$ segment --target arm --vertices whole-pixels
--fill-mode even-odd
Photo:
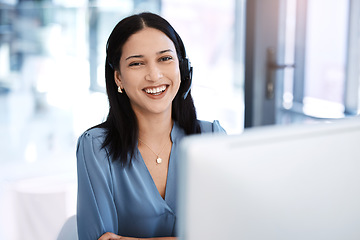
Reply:
[[[117,239],[126,240],[146,240],[144,239],[143,238],[139,238],[123,237],[110,232],[108,232],[104,234],[97,240],[119,240]],[[162,237],[160,238],[146,238],[146,239],[147,240],[177,240],[177,238],[175,237]]]
[[[214,120],[213,122],[204,121],[200,121],[200,125],[202,133],[213,133],[222,134],[226,134],[226,133],[225,129],[221,126],[218,120]]]
[[[101,149],[101,144],[99,140],[88,133],[84,133],[79,139],[78,143],[77,152],[78,189],[77,218],[78,232],[79,240],[97,239],[100,236],[105,232],[116,232],[118,231],[117,227],[118,225],[115,205],[113,201],[112,190],[112,184],[110,170],[107,155],[104,149]]]
[[[221,126],[218,120],[214,120],[216,121],[213,121],[212,126],[212,132],[220,133],[222,134],[226,134],[226,133],[225,129]]]

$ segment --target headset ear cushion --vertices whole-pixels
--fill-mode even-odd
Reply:
[[[181,61],[181,72],[182,78],[187,80],[192,77],[190,75],[191,68],[189,60],[186,58]]]
[[[184,83],[186,87],[186,90],[183,95],[183,97],[185,100],[190,91],[192,83],[192,68],[189,60],[187,59],[189,58],[186,58],[182,60],[180,66],[181,70],[180,68],[182,78],[185,82]]]

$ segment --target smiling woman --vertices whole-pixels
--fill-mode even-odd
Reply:
[[[143,13],[125,18],[116,25],[108,40],[105,72],[107,93],[110,107],[106,121],[88,130],[79,138],[77,147],[78,193],[77,219],[79,239],[126,239],[153,238],[172,239],[176,238],[177,194],[177,154],[179,142],[187,135],[209,132],[225,132],[217,121],[207,122],[197,120],[196,113],[190,89],[191,85],[192,69],[186,55],[185,48],[180,37],[168,22],[160,16],[150,13]]]

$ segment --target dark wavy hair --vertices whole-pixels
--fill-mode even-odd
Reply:
[[[106,60],[105,69],[106,87],[109,103],[109,112],[106,121],[96,127],[104,128],[106,131],[105,138],[102,147],[107,149],[114,162],[119,160],[124,167],[124,163],[130,163],[135,151],[136,146],[138,139],[138,125],[136,116],[130,104],[130,101],[125,92],[121,94],[117,92],[117,86],[114,79],[114,71],[120,68],[120,61],[123,46],[130,36],[147,27],[159,30],[169,37],[174,44],[179,61],[179,65],[181,77],[181,82],[179,90],[172,103],[172,118],[184,131],[186,135],[201,133],[199,122],[197,120],[196,112],[193,100],[190,91],[184,99],[184,95],[191,86],[191,76],[189,77],[189,69],[184,68],[184,63],[186,59],[186,53],[184,45],[180,37],[172,26],[164,18],[152,13],[146,12],[127,17],[120,21],[113,30],[108,39],[106,49]]]

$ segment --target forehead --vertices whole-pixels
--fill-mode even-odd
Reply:
[[[143,55],[147,55],[157,53],[157,52],[169,49],[173,50],[174,54],[176,51],[174,44],[170,38],[165,34],[159,30],[152,28],[145,28],[130,36],[123,46],[121,58],[125,58],[129,56],[134,54],[139,55],[139,54]]]

